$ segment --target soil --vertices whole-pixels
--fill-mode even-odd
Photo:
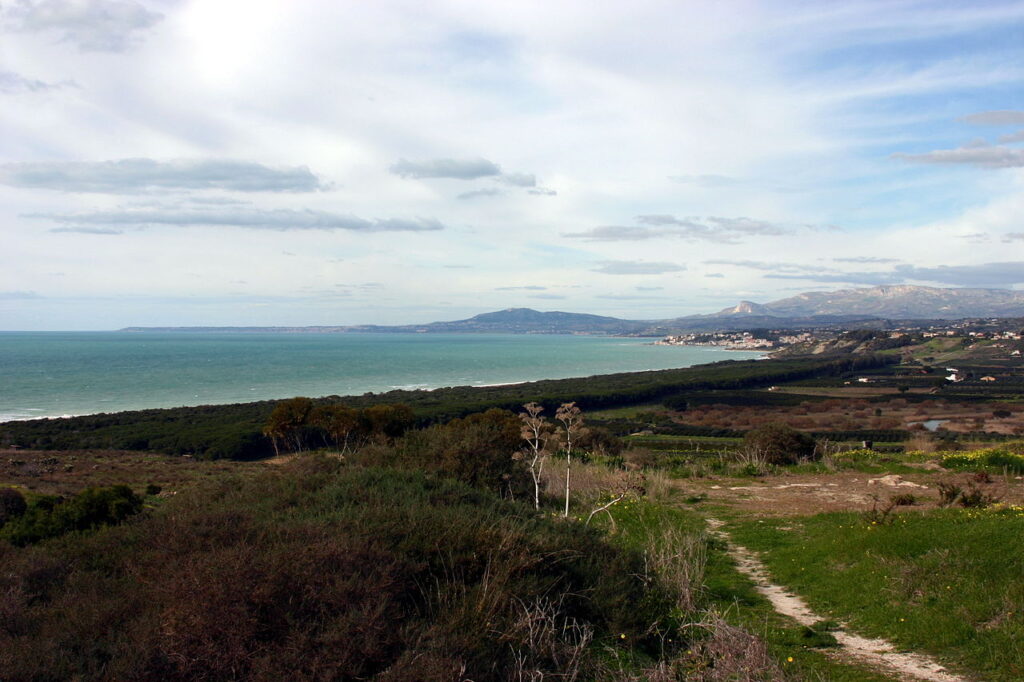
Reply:
[[[893,476],[882,473],[842,472],[823,474],[785,474],[751,478],[712,478],[679,480],[675,483],[689,496],[707,495],[704,505],[723,505],[747,515],[767,517],[811,515],[824,512],[867,511],[875,505],[882,506],[895,494],[911,493],[917,500],[916,505],[897,507],[900,512],[917,511],[939,507],[938,482],[953,483],[966,490],[972,485],[1008,504],[1024,505],[1024,479],[1016,476],[992,476],[989,482],[977,481],[973,474],[928,470],[924,464],[919,473],[904,473]]]

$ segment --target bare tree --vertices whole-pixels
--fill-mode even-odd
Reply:
[[[577,407],[575,402],[569,402],[561,405],[556,412],[556,420],[562,424],[562,433],[563,443],[567,459],[565,489],[565,497],[564,518],[569,516],[570,477],[573,446],[582,434],[584,421],[581,410]]]
[[[526,442],[526,454],[527,464],[534,486],[534,496],[535,508],[539,510],[539,493],[542,473],[548,454],[547,444],[549,437],[547,421],[541,414],[544,408],[535,402],[531,402],[522,406],[527,411],[518,415],[522,421],[521,435]]]

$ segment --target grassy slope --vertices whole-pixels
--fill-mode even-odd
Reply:
[[[829,514],[800,519],[748,521],[736,523],[731,530],[736,541],[761,553],[776,580],[804,596],[815,610],[849,622],[855,631],[886,638],[909,649],[924,651],[995,680],[1018,680],[1024,678],[1024,650],[1019,646],[1024,636],[1024,517],[1021,513],[966,510],[944,510],[935,512],[901,514],[893,525],[873,525],[858,514]]]
[[[762,638],[768,646],[768,651],[786,673],[796,679],[844,682],[880,682],[891,678],[863,667],[839,662],[828,655],[827,638],[810,632],[775,612],[768,601],[757,593],[752,583],[738,571],[720,543],[709,539],[707,543],[707,558],[704,593],[705,607],[722,613],[728,622],[742,627]],[[640,501],[611,508],[617,525],[613,538],[622,545],[641,550],[650,537],[671,528],[681,528],[694,533],[702,533],[705,526],[703,515],[674,503],[658,504]],[[608,529],[611,524],[599,518],[597,524]]]

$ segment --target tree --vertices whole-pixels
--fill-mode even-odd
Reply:
[[[351,441],[359,438],[363,421],[359,410],[342,405],[328,405],[315,408],[310,417],[311,424],[321,429],[345,455],[348,451]]]
[[[531,476],[534,487],[534,497],[535,509],[539,509],[539,494],[541,477],[545,463],[549,453],[547,446],[550,435],[550,430],[546,418],[540,415],[544,408],[535,402],[531,402],[522,406],[527,411],[518,415],[522,423],[521,434],[522,439],[526,441],[526,464]]]
[[[568,518],[569,510],[570,478],[573,446],[581,436],[584,428],[584,421],[581,410],[577,407],[575,402],[569,402],[561,405],[556,412],[556,420],[562,424],[562,442],[566,456],[565,504],[564,511],[564,517]]]
[[[287,445],[291,445],[294,450],[301,450],[302,446],[301,430],[306,426],[313,408],[313,403],[311,399],[304,397],[296,397],[291,399],[279,402],[275,407],[263,429],[263,434],[271,439],[276,454],[280,453],[278,443],[279,439]]]

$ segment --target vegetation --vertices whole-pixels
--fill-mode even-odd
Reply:
[[[743,545],[761,552],[775,579],[804,596],[814,609],[849,621],[855,631],[892,640],[899,646],[929,653],[966,667],[991,680],[1018,680],[1024,677],[1024,653],[1018,645],[1024,631],[1024,569],[1019,562],[1006,559],[1024,553],[1024,508],[967,508],[897,514],[888,524],[872,523],[857,513],[825,514],[802,519],[748,521],[736,524],[732,535]]]
[[[0,539],[21,546],[62,535],[69,532],[90,530],[106,525],[117,524],[142,510],[142,499],[136,495],[126,485],[116,485],[108,488],[87,488],[72,498],[66,499],[50,496],[36,496],[27,505],[23,499],[17,504],[20,494],[9,489],[4,494],[6,519],[0,519]]]
[[[797,358],[763,361],[726,361],[684,369],[616,374],[574,379],[540,381],[509,386],[448,388],[431,391],[401,391],[345,397],[334,396],[311,400],[307,417],[312,417],[316,407],[339,406],[362,410],[378,405],[406,405],[412,410],[417,426],[440,423],[493,407],[517,411],[522,404],[533,401],[552,411],[564,403],[575,402],[584,411],[649,403],[699,391],[718,391],[762,387],[803,378],[839,375],[893,363],[894,357],[862,356]],[[251,403],[138,411],[49,420],[11,422],[0,425],[0,445],[40,449],[120,449],[196,455],[204,458],[254,459],[273,455],[275,438],[278,443],[295,437],[306,438],[306,433],[288,431],[281,433],[264,434],[263,429],[277,406],[286,400]],[[330,431],[329,416],[322,413],[326,430]]]
[[[607,541],[603,532],[541,515],[476,488],[419,472],[353,467],[336,458],[306,456],[247,480],[224,478],[175,497],[141,520],[18,550],[0,543],[5,618],[0,623],[0,664],[11,679],[315,679],[447,680],[459,675],[479,680],[502,680],[556,673],[568,679],[627,679],[623,671],[735,665],[743,654],[702,633],[683,630],[700,607],[669,572],[658,573],[640,548]],[[669,567],[679,554],[662,544],[661,565]],[[755,659],[766,675],[774,668],[770,659]]]
[[[1024,474],[1024,442],[1017,442],[994,448],[986,448],[968,451],[958,451],[945,454],[940,460],[941,465],[949,469],[959,469],[1001,471],[1011,472],[1015,474]]]
[[[816,453],[815,442],[813,438],[784,424],[770,423],[747,432],[744,438],[743,443],[746,451],[770,465],[793,464],[805,459],[813,459]]]

